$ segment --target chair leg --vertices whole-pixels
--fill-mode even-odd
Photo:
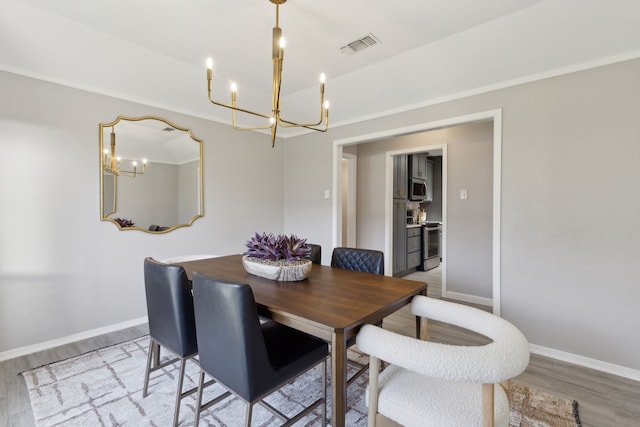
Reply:
[[[247,411],[246,416],[245,427],[249,427],[251,426],[252,414],[253,404],[249,402],[247,402]]]
[[[327,424],[327,398],[328,400],[327,393],[327,359],[325,359],[323,363],[322,370],[323,395],[322,416],[322,426],[325,427]]]
[[[494,427],[494,384],[482,384],[482,427]]]
[[[173,421],[173,426],[176,427],[178,426],[180,405],[182,397],[182,391],[183,383],[185,372],[187,358],[181,358],[180,365],[178,383],[177,388],[175,405]]]
[[[378,402],[378,379],[380,368],[380,359],[370,356],[369,367],[370,365],[369,376],[369,386],[368,419],[368,427],[376,427],[376,418],[378,410],[377,406]]]
[[[202,397],[204,382],[205,372],[201,368],[200,373],[197,394],[195,412],[194,427],[199,427],[199,422],[201,410]]]
[[[148,390],[149,378],[150,374],[153,355],[157,349],[157,345],[152,338],[150,338],[148,351],[146,367],[145,374],[143,392],[143,398],[148,395]]]

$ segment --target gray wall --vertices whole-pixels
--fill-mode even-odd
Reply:
[[[280,140],[272,150],[268,135],[251,132],[237,132],[226,126],[172,112],[68,88],[0,71],[0,146],[4,152],[0,159],[0,311],[0,359],[12,350],[141,319],[146,315],[142,268],[143,259],[148,256],[157,258],[200,253],[225,254],[242,252],[246,240],[256,231],[283,232],[283,147]],[[113,223],[99,220],[99,154],[98,124],[112,122],[118,115],[135,116],[157,115],[192,130],[193,134],[204,141],[204,189],[205,217],[195,221],[193,226],[158,235],[135,231],[119,231]]]
[[[316,242],[323,245],[323,263],[330,252],[332,211],[330,202],[321,198],[320,189],[332,187],[332,141],[501,108],[503,112],[502,124],[501,263],[501,314],[521,328],[538,351],[553,351],[636,370],[635,375],[640,378],[640,336],[636,330],[640,320],[640,270],[636,267],[640,254],[640,96],[640,60],[633,60],[503,89],[351,125],[331,128],[326,134],[313,133],[285,141],[285,229],[302,235],[313,234]],[[368,233],[381,235],[384,231],[373,227]]]

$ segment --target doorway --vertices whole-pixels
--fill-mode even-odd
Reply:
[[[493,185],[492,201],[491,264],[491,284],[492,298],[488,300],[495,314],[500,315],[500,211],[501,189],[501,145],[502,139],[501,126],[502,110],[491,110],[489,111],[401,128],[392,129],[376,133],[333,141],[334,170],[333,177],[333,214],[332,229],[333,235],[332,242],[334,246],[338,246],[342,235],[342,150],[344,146],[369,142],[442,128],[482,121],[490,121],[493,125],[493,139],[492,144],[493,168],[491,172]],[[391,274],[391,259],[393,236],[393,228],[392,224],[393,212],[393,166],[392,155],[415,151],[428,151],[428,147],[416,147],[408,150],[402,150],[386,153],[385,160],[384,198],[385,202],[384,213],[384,236],[385,270],[387,274]],[[446,233],[443,246],[446,251]]]

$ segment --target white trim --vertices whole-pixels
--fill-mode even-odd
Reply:
[[[341,204],[342,170],[343,144],[336,144],[337,141],[334,141],[333,148],[333,164],[332,203],[332,248],[340,246],[342,231],[342,217],[341,212],[338,208]]]
[[[449,299],[475,304],[487,306],[493,306],[494,302],[491,298],[482,297],[456,292],[443,292],[443,297]]]
[[[333,247],[336,247],[341,235],[341,213],[339,209],[341,186],[341,176],[342,146],[351,145],[375,140],[420,132],[445,127],[486,120],[493,120],[494,125],[493,146],[494,159],[493,172],[493,285],[492,305],[494,314],[500,316],[500,297],[501,281],[500,270],[501,260],[500,255],[501,185],[502,109],[496,109],[424,123],[341,139],[333,140],[333,193],[332,217]],[[392,274],[391,262],[392,244],[392,198],[392,155],[410,153],[422,148],[413,148],[402,150],[390,151],[386,153],[385,160],[385,224],[385,269],[387,276]],[[446,269],[443,269],[443,293],[446,288]],[[444,245],[446,249],[446,234],[443,234]],[[445,209],[446,199],[443,199],[443,209]],[[447,148],[445,143],[443,150]]]
[[[132,327],[138,326],[148,322],[147,316],[127,321],[77,333],[68,336],[47,341],[31,345],[16,348],[0,353],[0,362],[18,357],[64,345],[90,338]]]
[[[593,369],[615,375],[636,381],[640,381],[640,370],[630,368],[594,359],[563,351],[534,344],[529,345],[531,353],[580,366]]]
[[[352,247],[356,247],[356,238],[357,240],[356,229],[357,213],[356,209],[357,205],[357,196],[356,192],[357,188],[357,156],[352,154],[343,152],[343,159],[347,161],[348,187],[347,216],[348,225],[347,234],[347,238],[346,242],[343,242],[343,246]]]
[[[501,161],[502,141],[502,110],[493,116],[493,209],[493,252],[492,256],[493,260],[492,270],[493,286],[492,299],[493,313],[499,317],[501,313],[501,247],[501,187],[502,165]]]
[[[447,271],[446,264],[447,256],[448,220],[447,222],[448,214],[448,145],[445,143],[442,149],[442,217],[443,221],[442,230],[442,247],[440,248],[442,256],[441,269],[441,295],[445,295],[447,291]]]

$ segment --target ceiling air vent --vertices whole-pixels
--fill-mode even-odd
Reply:
[[[359,39],[353,41],[341,47],[341,53],[346,53],[351,54],[362,51],[367,48],[375,45],[381,43],[379,39],[370,33],[365,36]]]

